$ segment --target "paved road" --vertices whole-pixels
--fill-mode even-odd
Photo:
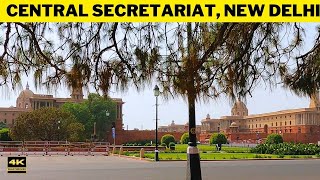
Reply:
[[[27,166],[28,170],[27,174],[7,174],[6,169],[7,161],[7,157],[0,157],[0,180],[67,180],[118,180],[185,180],[185,170],[186,162],[161,162],[157,163],[109,156],[110,157],[98,156],[79,156],[33,157],[29,156],[27,159]],[[201,162],[203,180],[254,180],[320,180],[320,160],[283,160],[279,161],[269,160],[260,160],[256,161],[237,161]]]

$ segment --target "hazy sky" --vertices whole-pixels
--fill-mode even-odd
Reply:
[[[155,98],[153,94],[153,86],[140,92],[136,92],[132,87],[127,93],[111,92],[109,96],[113,97],[122,98],[125,103],[123,107],[124,126],[126,130],[128,124],[129,129],[137,128],[140,129],[155,129]],[[253,91],[253,98],[247,98],[247,106],[250,114],[255,114],[276,111],[287,109],[308,107],[310,99],[298,97],[289,91],[281,87],[273,88],[271,92],[268,88],[262,86]],[[176,124],[185,124],[188,119],[187,103],[180,99],[170,99],[169,101],[165,101],[159,96],[159,125],[169,125],[173,119]],[[197,104],[196,111],[197,124],[200,125],[200,121],[208,114],[212,117],[217,118],[226,115],[230,115],[231,109],[231,105],[228,99],[222,97],[216,101],[212,100],[206,104]],[[4,92],[0,93],[0,106],[3,107],[15,106],[16,99],[20,91],[14,92]],[[310,49],[310,45],[312,45],[315,35],[315,28],[314,24],[306,24],[307,29],[306,36],[307,41],[304,48],[306,50]],[[28,80],[30,87],[30,89],[35,93],[47,94],[46,90],[35,90],[33,83],[32,78],[24,78],[22,83],[24,90]],[[64,88],[60,88],[57,92],[51,93],[56,97],[70,97],[70,92]]]

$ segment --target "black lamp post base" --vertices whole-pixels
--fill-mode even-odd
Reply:
[[[156,162],[160,160],[159,159],[158,150],[155,150],[155,160]]]
[[[199,151],[197,147],[195,146],[188,146],[187,153],[187,175],[186,180],[202,180],[201,173],[200,160]]]

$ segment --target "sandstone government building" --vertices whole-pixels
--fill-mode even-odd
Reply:
[[[319,92],[311,97],[310,104],[308,108],[286,110],[261,114],[250,115],[246,106],[242,101],[237,101],[232,107],[230,116],[224,116],[218,119],[212,119],[209,115],[201,121],[201,125],[197,125],[196,129],[198,138],[201,143],[207,143],[212,133],[219,132],[223,132],[228,136],[228,140],[232,142],[257,142],[266,138],[268,134],[276,133],[282,135],[285,141],[290,142],[317,143],[320,139],[320,103]],[[73,89],[69,98],[54,98],[53,95],[40,94],[36,94],[31,91],[28,85],[18,96],[15,107],[0,108],[0,122],[7,124],[10,128],[14,123],[15,119],[23,112],[30,111],[43,107],[59,107],[66,102],[81,103],[84,99],[82,89]],[[146,140],[154,140],[155,133],[154,130],[124,130],[123,126],[122,107],[124,103],[121,98],[111,98],[117,105],[116,132],[116,144]],[[160,138],[165,134],[173,134],[178,141],[182,134],[188,131],[188,123],[180,125],[173,122],[167,126],[160,126],[158,129]],[[106,141],[113,142],[112,138],[111,131],[108,131]]]
[[[21,113],[38,109],[44,107],[59,107],[65,103],[69,102],[74,103],[79,103],[84,100],[83,93],[82,89],[73,89],[71,93],[70,98],[54,98],[53,95],[41,94],[36,94],[29,89],[29,85],[27,84],[25,90],[21,91],[16,101],[16,106],[7,107],[3,108],[4,107],[0,108],[0,122],[4,122],[9,128],[13,125],[15,120],[19,115]],[[122,99],[118,98],[112,98],[112,100],[116,102],[117,106],[116,127],[122,129],[122,107],[123,103]]]
[[[320,140],[320,105],[319,92],[311,97],[309,108],[292,109],[261,114],[250,115],[246,106],[242,101],[237,101],[232,107],[230,116],[224,116],[218,119],[211,119],[209,113],[206,118],[201,121],[201,125],[197,125],[197,132],[200,136],[199,140],[203,143],[208,143],[211,134],[217,132],[223,132],[228,136],[228,140],[234,142],[256,142],[265,139],[268,134],[276,133],[282,135],[285,142],[291,142],[316,143]],[[176,124],[173,122],[167,126],[161,126],[159,130],[161,132],[173,132],[186,131],[188,128],[188,124],[182,125]]]

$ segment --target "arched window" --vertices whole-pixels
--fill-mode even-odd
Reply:
[[[291,122],[290,120],[290,124],[291,126]]]

